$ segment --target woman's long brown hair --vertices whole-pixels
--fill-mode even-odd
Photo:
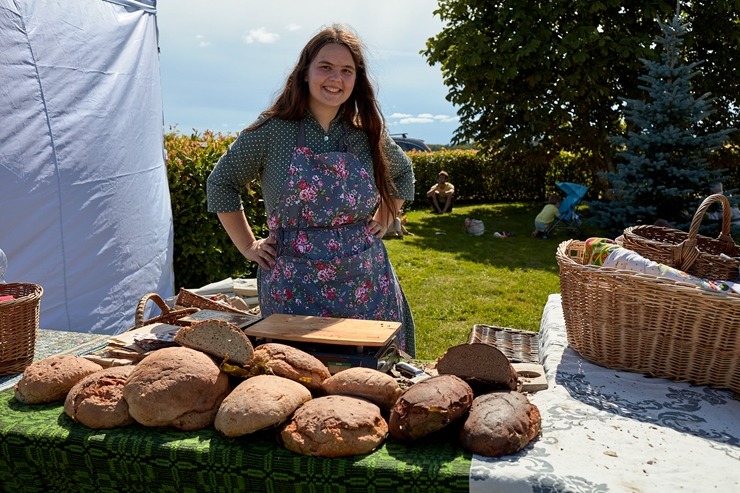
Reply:
[[[335,24],[323,29],[310,40],[303,49],[294,68],[288,77],[282,90],[271,107],[261,114],[261,118],[246,130],[257,128],[272,118],[294,121],[303,119],[308,108],[310,94],[306,78],[309,66],[322,48],[328,44],[338,44],[348,48],[356,65],[356,79],[353,91],[349,98],[340,109],[342,120],[348,125],[365,131],[368,137],[373,163],[375,184],[383,201],[391,212],[395,215],[395,206],[391,196],[390,185],[388,179],[388,165],[386,155],[382,152],[381,137],[384,126],[384,120],[378,104],[373,86],[368,76],[362,40],[347,25]]]

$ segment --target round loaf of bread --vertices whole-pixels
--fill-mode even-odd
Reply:
[[[290,421],[282,429],[280,435],[283,443],[288,450],[304,455],[328,457],[342,457],[369,453],[383,443],[388,431],[388,426],[377,406],[369,401],[355,397],[334,395],[315,398],[302,405],[294,414]]]
[[[35,361],[26,367],[20,379],[14,387],[14,391],[16,400],[28,404],[46,403],[63,400],[72,387],[83,378],[102,369],[101,365],[91,362],[82,356],[68,355],[57,355]]]
[[[258,375],[241,382],[222,402],[215,417],[214,427],[226,436],[234,437],[252,433],[256,431],[278,425],[288,419],[292,413],[304,403],[311,399],[311,393],[304,385],[289,379],[273,375]]]
[[[470,407],[474,397],[471,387],[463,380],[453,375],[440,375],[420,381],[408,388],[400,397],[391,409],[389,421],[389,430],[392,437],[402,441],[412,441],[423,437],[442,429],[462,416]]]
[[[128,404],[131,416],[140,424],[151,427],[170,426],[183,430],[196,430],[210,426],[221,403],[230,390],[228,375],[220,370],[214,361],[207,355],[199,351],[183,347],[170,347],[154,351],[138,363],[123,387],[123,394]]]
[[[472,453],[490,457],[513,454],[522,449],[539,435],[541,431],[541,418],[538,408],[528,400],[524,393],[514,392],[497,392],[483,395],[476,397],[472,405],[468,416],[460,432],[460,441],[465,450]]]
[[[83,378],[67,394],[64,405],[64,411],[72,419],[84,425],[94,429],[107,429],[125,426],[134,422],[128,410],[128,404],[123,398],[123,387],[126,380],[134,369],[134,365],[125,365],[100,370]]]
[[[322,382],[331,376],[329,370],[320,360],[308,353],[288,345],[277,343],[266,343],[255,348],[250,367],[255,373],[265,373],[272,374],[296,381],[304,385],[312,392],[319,392],[322,388]]]
[[[391,376],[375,369],[364,367],[353,367],[334,374],[323,382],[324,393],[330,395],[345,395],[361,397],[366,399],[377,405],[383,410],[388,411],[393,405],[403,392],[397,381]]]

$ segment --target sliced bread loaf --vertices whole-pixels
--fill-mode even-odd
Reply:
[[[183,346],[200,351],[213,356],[220,360],[228,359],[232,363],[243,366],[247,365],[253,357],[254,351],[252,344],[244,332],[236,326],[228,322],[214,319],[195,322],[191,326],[180,328],[174,338],[175,342]]]
[[[449,374],[457,376],[471,384],[479,383],[491,389],[516,390],[518,385],[518,375],[508,359],[499,349],[492,345],[484,343],[471,343],[450,347],[437,362],[437,370],[439,374]]]

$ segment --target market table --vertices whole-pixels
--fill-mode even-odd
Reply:
[[[0,490],[16,492],[231,491],[269,492],[414,492],[657,491],[740,491],[740,403],[731,392],[602,368],[587,362],[567,346],[559,294],[550,296],[544,309],[540,332],[540,354],[550,388],[529,396],[542,412],[543,436],[517,455],[493,459],[465,454],[448,433],[407,446],[391,440],[371,454],[351,458],[329,459],[300,456],[283,449],[270,431],[236,439],[224,438],[212,429],[190,432],[134,426],[112,430],[90,430],[67,419],[60,404],[28,406],[15,402],[10,388],[0,392]],[[84,352],[101,341],[83,342],[66,352]]]

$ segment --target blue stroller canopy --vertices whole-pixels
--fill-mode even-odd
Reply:
[[[579,184],[568,182],[559,182],[555,184],[566,194],[561,203],[559,208],[560,216],[559,220],[569,222],[572,220],[577,206],[588,191],[588,187]]]

